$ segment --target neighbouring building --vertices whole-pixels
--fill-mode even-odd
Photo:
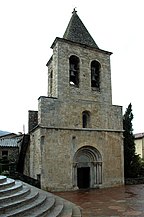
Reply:
[[[18,135],[13,133],[11,133],[1,136],[0,137],[0,173],[6,171],[10,172],[10,170],[16,170],[16,168],[19,159],[19,155],[21,147],[21,143],[23,135],[21,134]],[[13,168],[14,166],[15,168]]]
[[[47,63],[48,71],[48,95],[39,97],[38,102],[38,111],[29,111],[29,123],[30,145],[27,150],[25,162],[25,174],[37,179],[40,179],[42,188],[49,191],[72,190],[80,188],[99,188],[117,186],[124,184],[123,140],[123,133],[122,110],[121,106],[112,105],[111,73],[110,62],[110,58],[111,52],[100,49],[93,39],[77,14],[78,13],[74,10],[71,18],[64,34],[63,38],[56,38],[52,44],[53,54]]]
[[[134,134],[135,142],[136,154],[140,154],[138,155],[142,158],[144,158],[144,133],[136,133],[138,134]]]

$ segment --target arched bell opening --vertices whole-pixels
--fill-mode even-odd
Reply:
[[[94,188],[99,187],[102,183],[102,158],[100,152],[95,148],[90,146],[86,146],[81,148],[75,153],[73,163],[73,184],[74,188],[80,188],[78,189],[87,188]]]
[[[95,60],[91,62],[91,84],[92,90],[95,90],[100,91],[100,74],[101,66],[99,62]]]
[[[74,55],[72,55],[71,57],[70,55],[69,62],[69,79],[70,85],[72,85],[78,87],[79,87],[79,63],[80,61],[78,57]]]

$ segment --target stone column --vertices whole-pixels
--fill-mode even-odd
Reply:
[[[94,187],[98,186],[97,185],[97,162],[93,162],[94,170],[93,169],[94,173]]]
[[[77,163],[73,163],[73,186],[74,190],[77,190],[78,189],[77,182]]]
[[[98,184],[102,184],[102,162],[98,162],[97,165],[98,169],[97,173],[98,171]]]

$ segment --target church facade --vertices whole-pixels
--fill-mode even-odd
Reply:
[[[80,19],[75,10],[74,10],[63,38],[56,38],[52,44],[53,54],[47,63],[48,71],[48,95],[39,97],[38,102],[38,111],[29,111],[29,122],[30,144],[26,158],[27,162],[25,168],[25,174],[30,175],[31,177],[40,179],[42,188],[49,191],[58,191],[73,190],[81,188],[100,188],[124,185],[123,139],[122,107],[118,106],[112,105],[112,98],[111,79],[110,58],[111,52],[101,50],[97,45]]]

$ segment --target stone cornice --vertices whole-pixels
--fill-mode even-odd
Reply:
[[[113,53],[108,51],[107,51],[97,48],[92,47],[84,44],[74,42],[63,38],[56,37],[56,38],[51,46],[52,50],[58,41],[67,43],[72,44],[74,44],[80,46],[84,48],[93,50],[103,53],[110,55]]]
[[[115,132],[122,133],[125,131],[123,130],[117,130],[111,129],[97,128],[77,128],[63,127],[57,127],[49,126],[49,127],[38,125],[36,128],[40,127],[39,128],[47,129],[62,130],[66,130],[81,131],[87,131],[91,132],[91,131],[106,132]]]

